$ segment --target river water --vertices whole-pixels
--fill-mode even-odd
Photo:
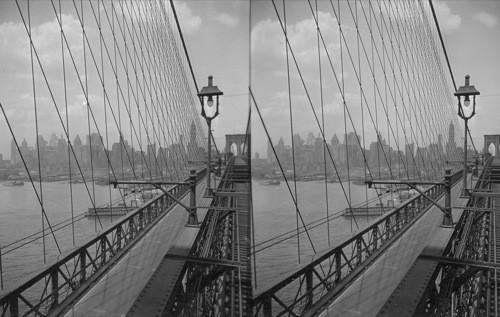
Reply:
[[[338,243],[349,236],[359,228],[365,227],[368,222],[373,221],[376,217],[359,216],[355,218],[343,216],[339,213],[349,206],[349,200],[353,207],[374,198],[374,203],[385,202],[391,197],[384,197],[379,200],[376,191],[362,186],[345,183],[328,183],[328,212],[330,221],[326,223],[327,209],[325,181],[297,182],[297,197],[298,207],[305,224],[316,222],[317,226],[308,230],[310,240],[305,232],[299,233],[299,242],[296,235],[285,234],[282,238],[292,237],[259,252],[259,250],[273,243],[262,243],[273,237],[290,232],[295,232],[297,225],[296,210],[290,191],[284,182],[277,186],[267,185],[263,182],[255,181],[252,183],[256,253],[255,258],[256,262],[257,288],[267,285],[274,278],[280,274],[291,270],[299,264],[298,245],[300,245],[300,263],[309,261],[315,250],[318,252]],[[295,192],[293,182],[289,182],[291,193]],[[302,222],[299,217],[299,228]]]
[[[285,181],[278,186],[270,186],[261,181],[252,181],[256,250],[261,250],[256,253],[257,286],[261,287],[273,277],[292,269],[299,264],[297,245],[300,245],[300,262],[307,261],[314,252],[306,233],[300,233],[298,242],[296,236],[291,235],[296,229],[296,209]],[[24,186],[0,186],[0,239],[3,285],[5,289],[23,277],[41,268],[44,263],[44,244],[41,238],[23,246],[12,243],[40,231],[42,227],[42,211],[32,186],[27,182]],[[323,181],[297,182],[298,208],[302,216],[304,223],[308,224],[319,220],[319,225],[308,232],[315,250],[320,251],[351,235],[359,227],[363,227],[375,217],[359,217],[354,218],[340,216],[339,212],[348,206],[348,200],[353,206],[377,196],[375,190],[352,184],[328,183],[328,210],[331,221],[325,222],[326,212],[325,185]],[[71,199],[68,183],[64,182],[43,183],[43,196],[44,208],[52,227],[60,228],[62,221],[66,226],[55,231],[56,238],[62,252],[73,248],[73,231],[76,245],[83,242],[102,229],[96,218],[86,218],[82,216],[92,205],[85,184],[73,184],[73,214],[75,219],[74,230],[71,225]],[[108,187],[95,185],[96,207],[121,198],[119,191]],[[45,254],[48,263],[58,253],[56,245],[45,220]],[[120,217],[101,217],[102,228],[107,226]],[[271,243],[262,243],[269,239],[284,234],[280,243],[269,247]],[[86,183],[92,196],[94,195],[91,183]],[[290,182],[290,189],[294,193],[294,183]],[[328,242],[328,231],[331,237]]]
[[[24,186],[0,186],[0,239],[3,286],[6,288],[28,274],[42,267],[44,263],[44,242],[41,238],[42,224],[42,210],[38,199],[31,184],[27,182]],[[53,182],[49,183],[42,183],[42,194],[43,204],[48,220],[53,228],[55,239],[51,233],[47,221],[44,219],[45,235],[45,258],[48,263],[59,253],[55,240],[63,252],[82,242],[120,217],[113,217],[87,218],[83,216],[92,205],[92,200],[88,197],[94,197],[95,191],[95,206],[101,206],[107,204],[111,201],[121,200],[119,190],[103,186],[96,185],[94,190],[91,182],[87,183],[88,191],[83,183],[72,184],[72,196],[67,182]],[[71,202],[73,206],[74,230],[71,224],[72,213]],[[73,231],[75,239],[73,243]],[[27,238],[33,234],[33,238]]]

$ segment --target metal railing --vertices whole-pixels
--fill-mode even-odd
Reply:
[[[495,223],[493,208],[498,206],[493,205],[492,197],[471,197],[461,217],[457,223],[454,231],[443,252],[443,256],[435,260],[439,262],[418,305],[416,313],[421,315],[448,316],[452,315],[461,316],[496,316],[498,312],[497,272],[500,267],[496,261],[496,256],[494,252],[497,242],[494,237],[496,233],[495,226],[490,226]],[[486,163],[474,189],[478,191],[490,191],[493,177],[500,175],[500,166],[492,166],[492,157]]]
[[[143,206],[129,213],[116,223],[102,231],[82,245],[58,256],[57,260],[31,275],[26,280],[0,294],[0,316],[23,316],[32,315],[43,316],[61,313],[68,304],[74,302],[138,241],[166,214],[177,204],[173,199],[165,194],[161,195],[149,201]],[[179,200],[190,192],[190,187],[186,180],[186,183],[177,185],[167,191]],[[197,184],[206,176],[206,169],[196,174]]]
[[[245,289],[242,284],[250,283],[251,276],[242,276],[241,271],[248,262],[246,255],[241,253],[246,245],[240,246],[238,227],[237,194],[242,194],[235,191],[238,183],[250,183],[250,167],[248,162],[239,157],[232,157],[228,163],[206,216],[190,252],[190,256],[199,260],[213,260],[213,264],[188,263],[185,267],[185,288],[182,284],[183,278],[179,279],[176,286],[175,296],[168,304],[168,309],[165,313],[169,316],[246,316],[250,314],[249,305],[251,288]],[[248,193],[242,193],[249,199]]]
[[[384,215],[378,220],[338,245],[328,250],[316,255],[314,260],[281,277],[279,281],[255,296],[253,302],[254,316],[279,316],[284,315],[299,316],[308,316],[318,311],[333,299],[370,264],[420,218],[429,207],[434,205],[422,195],[418,195],[394,210]],[[424,192],[431,198],[436,200],[445,195],[445,188],[444,183],[430,187]],[[450,177],[452,186],[461,179],[462,171],[458,171]]]

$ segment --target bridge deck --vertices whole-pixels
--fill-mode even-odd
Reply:
[[[191,227],[185,227],[188,218],[188,214],[181,206],[177,205],[151,229],[145,237],[140,241],[106,274],[78,301],[66,312],[65,316],[125,316],[131,309],[142,290],[146,287],[149,280],[157,270],[168,269],[173,282],[165,281],[161,300],[166,296],[178,277],[175,273],[179,273],[184,261],[171,260],[175,265],[165,267],[158,267],[169,250],[182,255],[188,251],[199,229]],[[197,187],[197,202],[201,205],[209,205],[211,199],[203,198],[206,182],[201,182]],[[199,222],[203,221],[206,211],[205,209],[198,209]],[[189,204],[189,194],[181,202]]]
[[[443,235],[449,236],[454,230],[440,227],[442,219],[442,212],[436,207],[431,207],[416,223],[375,262],[363,273],[332,303],[319,316],[376,316],[379,311],[382,315],[389,306],[397,308],[399,300],[395,298],[391,299],[391,295],[403,279],[414,262],[425,247],[430,243],[440,242],[444,246],[447,240]],[[467,200],[459,198],[461,187],[461,183],[452,188],[452,206],[465,206]],[[415,273],[422,281],[421,274],[428,271],[432,274],[431,267]],[[462,210],[453,210],[453,218],[456,222]],[[417,290],[413,288],[409,292],[415,299]],[[396,313],[383,316],[404,316],[405,314]],[[405,306],[401,306],[401,312],[408,311]],[[444,197],[437,202],[444,205]]]
[[[245,183],[236,183],[235,188],[236,192],[240,193],[237,197],[236,203],[237,205],[238,211],[236,211],[236,218],[238,231],[237,235],[238,239],[238,250],[237,259],[240,261],[245,262],[246,266],[240,270],[240,275],[237,279],[241,281],[242,287],[241,293],[243,297],[238,299],[239,304],[244,315],[252,310],[248,306],[252,298],[251,272],[250,257],[250,253],[251,237],[250,232],[251,220],[250,216],[251,212],[251,206],[252,202],[248,193],[251,193],[251,185],[250,181]]]
[[[489,250],[490,257],[490,261],[494,263],[500,263],[500,213],[496,212],[493,216],[491,221],[490,238],[490,252]],[[490,291],[495,295],[494,298],[490,304],[491,310],[491,314],[498,317],[500,307],[498,297],[500,293],[500,277],[497,271],[495,271],[492,277],[493,281],[491,285]],[[500,206],[500,197],[498,197],[493,199],[493,203],[492,207],[498,209]],[[492,188],[496,190],[496,191],[500,191],[500,184],[496,183],[497,184],[492,184]]]

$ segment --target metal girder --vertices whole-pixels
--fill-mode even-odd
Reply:
[[[452,236],[447,245],[443,257],[434,257],[422,254],[419,259],[434,261],[440,264],[437,268],[427,286],[426,295],[421,299],[418,311],[447,317],[449,314],[482,316],[491,313],[490,298],[497,295],[491,293],[489,284],[491,280],[486,277],[500,269],[500,264],[480,259],[491,259],[490,250],[490,243],[496,243],[490,240],[490,216],[497,215],[499,210],[491,208],[493,199],[500,197],[498,190],[491,188],[493,174],[498,174],[498,158],[492,158],[487,161],[474,190],[471,190],[470,198]],[[442,270],[443,274],[438,280],[437,270]],[[436,295],[436,289],[441,288],[442,292]]]
[[[469,190],[469,195],[472,197],[478,197],[495,198],[499,198],[500,196],[500,192],[496,191],[486,191],[482,190],[478,191],[474,190]]]
[[[175,205],[173,200],[166,195],[162,195],[150,201],[146,205],[131,212],[118,221],[114,225],[103,230],[98,235],[91,238],[80,246],[59,256],[56,261],[45,266],[39,271],[31,275],[25,280],[0,295],[0,308],[8,307],[13,316],[28,314],[33,308],[44,307],[44,315],[58,315],[63,313],[67,306],[75,301],[119,260],[143,236]],[[170,194],[180,199],[189,193],[186,185],[182,184],[168,190]],[[38,295],[29,301],[22,294],[32,292],[37,294],[43,291],[42,296]],[[196,182],[202,181],[205,171],[203,170],[196,175]],[[57,297],[43,295],[49,288],[51,293],[58,294]],[[71,267],[71,263],[75,263],[73,271],[67,272],[66,268]],[[50,287],[43,281],[50,281]]]
[[[209,210],[188,256],[183,256],[186,269],[185,280],[178,279],[177,284],[186,286],[186,292],[173,297],[165,309],[164,314],[181,315],[242,316],[250,315],[249,305],[246,301],[251,300],[251,295],[244,295],[252,289],[245,285],[251,285],[251,276],[249,268],[249,257],[247,253],[243,252],[241,242],[249,241],[249,236],[242,239],[239,235],[244,229],[238,227],[238,219],[242,214],[249,213],[248,206],[237,204],[238,199],[248,200],[250,196],[241,190],[235,190],[242,180],[234,178],[234,172],[242,168],[249,169],[249,165],[243,159],[244,165],[240,166],[235,164],[236,159],[232,159],[229,163],[215,193],[211,206],[199,206]],[[181,259],[175,255],[172,259]]]
[[[170,185],[174,184],[175,185],[189,185],[190,183],[181,182],[183,183],[170,182],[166,182],[140,181],[139,181],[111,181],[110,184],[112,184],[116,189],[117,185],[124,184],[134,184],[151,185],[160,190],[164,193],[171,198],[189,212],[191,211],[191,207],[189,207],[183,203],[161,186],[166,184]]]
[[[479,269],[500,270],[500,263],[498,263],[487,261],[470,260],[466,259],[461,259],[439,256],[434,256],[422,254],[418,258],[420,259],[437,262],[441,264],[450,265],[461,267],[471,267]]]
[[[191,256],[185,256],[172,254],[168,254],[163,257],[167,259],[180,260],[195,264],[208,265],[215,265],[225,267],[237,268],[244,267],[245,263],[240,261],[236,261],[220,259],[215,259],[199,257]]]
[[[422,196],[416,196],[397,209],[386,214],[370,226],[360,231],[354,236],[324,252],[315,256],[314,260],[309,263],[303,265],[281,277],[277,282],[263,290],[254,297],[254,315],[264,314],[264,316],[293,314],[305,316],[312,316],[319,312],[340,294],[345,287],[354,279],[373,261],[416,221],[431,205],[430,201]],[[442,182],[426,190],[426,194],[434,200],[444,194],[444,186]],[[307,276],[314,269],[319,274],[321,265],[329,268],[328,273],[321,277],[315,275],[312,286],[307,287]],[[459,180],[460,172],[450,177],[451,183],[455,183]],[[294,299],[284,295],[290,292],[303,295]],[[308,295],[313,293],[322,295],[319,299],[315,296],[311,304]],[[305,301],[309,303],[304,305]]]

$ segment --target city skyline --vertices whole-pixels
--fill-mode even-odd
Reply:
[[[27,165],[29,169],[34,170],[40,169],[45,172],[51,172],[64,173],[69,171],[69,167],[74,170],[77,166],[85,169],[93,167],[98,168],[129,168],[133,166],[144,164],[150,170],[160,170],[163,165],[178,164],[183,161],[198,159],[204,155],[206,149],[198,144],[196,134],[196,127],[192,123],[189,137],[186,141],[183,135],[179,135],[179,141],[166,145],[158,146],[155,142],[145,146],[129,144],[128,140],[123,136],[116,142],[107,144],[98,133],[85,134],[85,143],[78,133],[69,147],[66,138],[61,134],[59,138],[54,132],[47,141],[41,134],[31,147],[25,138],[18,146],[13,138],[11,142],[9,165],[15,166]]]
[[[405,154],[411,147],[414,156],[416,150],[419,148],[426,148],[431,147],[436,144],[443,149],[443,152],[449,155],[456,155],[455,151],[459,149],[463,152],[463,148],[457,145],[455,141],[455,132],[453,123],[450,122],[447,139],[445,144],[443,144],[443,138],[441,134],[438,134],[436,142],[430,142],[424,146],[417,147],[416,141],[408,144],[404,144],[404,150]],[[358,147],[363,148],[360,144],[362,139],[360,135],[355,133],[354,131],[349,131],[341,140],[335,132],[329,142],[325,137],[326,144],[327,142],[331,146],[345,144]],[[313,132],[308,132],[306,139],[302,139],[299,133],[293,135],[294,146],[312,146],[324,143],[319,132],[315,138]],[[396,145],[391,146],[386,140],[380,132],[374,142],[370,142],[364,150],[369,150],[372,146],[373,143],[378,143],[379,141],[390,148],[391,150],[397,150],[398,146]],[[267,154],[266,159],[273,155],[269,140],[266,154]],[[277,146],[285,146],[285,142],[281,135],[276,143]],[[256,151],[260,156],[264,153]]]

